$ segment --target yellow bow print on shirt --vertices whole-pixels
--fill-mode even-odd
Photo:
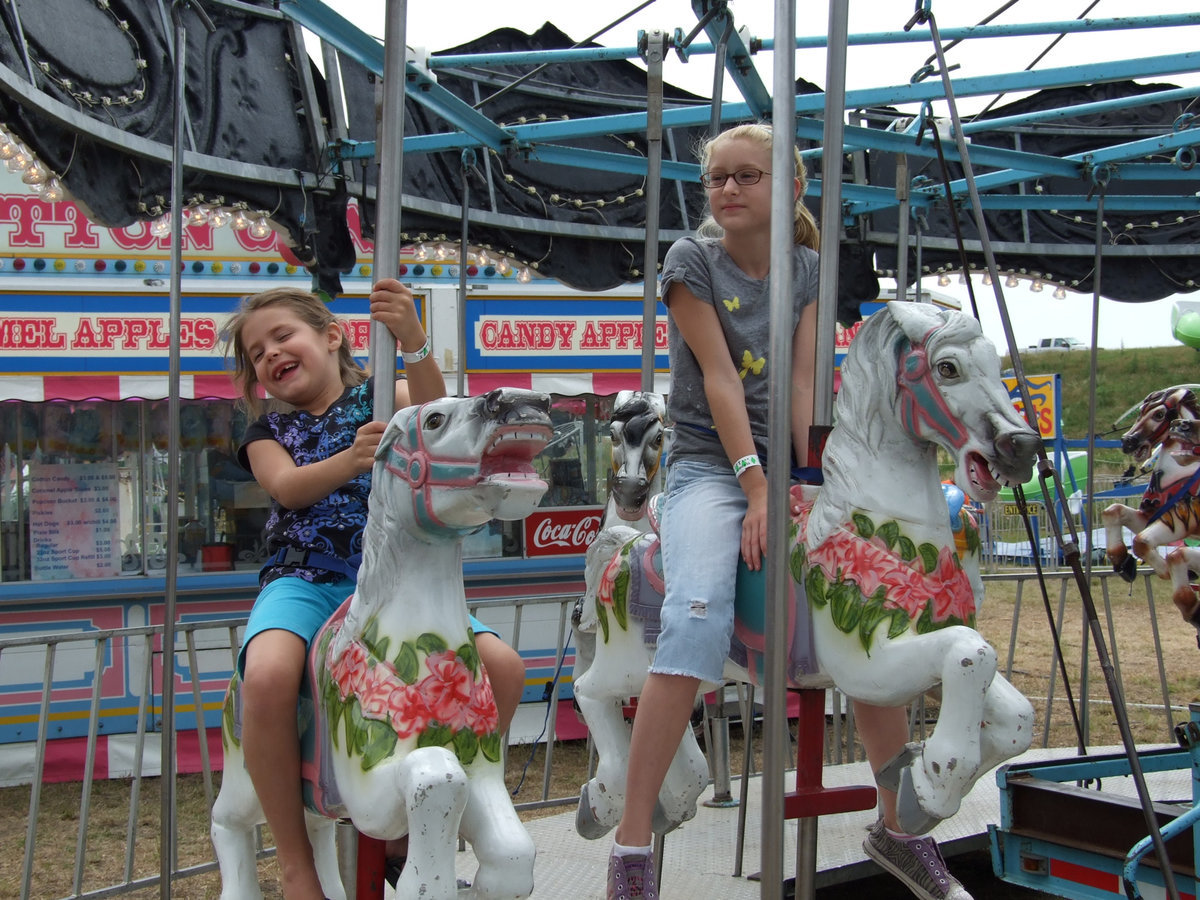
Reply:
[[[740,378],[744,380],[747,374],[752,372],[755,375],[760,375],[765,365],[765,357],[754,358],[749,350],[744,350],[742,364],[741,368],[739,372]]]

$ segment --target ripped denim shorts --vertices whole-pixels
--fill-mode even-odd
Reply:
[[[735,584],[740,549],[741,529],[748,503],[731,467],[682,457],[670,463],[660,529],[666,592],[662,612],[663,626],[651,671],[659,674],[692,676],[707,682],[720,683],[733,632]]]

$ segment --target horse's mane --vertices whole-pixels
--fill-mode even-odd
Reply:
[[[838,501],[871,494],[866,482],[875,473],[861,470],[857,465],[862,447],[879,448],[897,421],[897,368],[901,345],[906,336],[897,320],[885,308],[869,317],[854,337],[841,367],[841,385],[836,400],[835,427],[827,443],[822,461],[824,484],[808,525],[816,543],[846,519]],[[945,341],[966,344],[982,335],[978,322],[967,316],[941,314],[942,323],[929,335],[927,347],[931,357]]]
[[[652,412],[650,401],[643,394],[637,394],[619,405],[612,411],[611,420],[626,422],[637,416],[648,414]]]

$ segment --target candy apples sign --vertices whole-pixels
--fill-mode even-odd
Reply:
[[[538,510],[524,520],[524,540],[526,555],[530,557],[539,556],[584,554],[598,532],[602,511],[601,507],[573,507],[565,508]]]

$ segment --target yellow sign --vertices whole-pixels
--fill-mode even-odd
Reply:
[[[1021,514],[1019,505],[1015,503],[1006,503],[1002,505],[1002,514],[1009,516],[1018,516]],[[1027,501],[1026,506],[1027,511],[1032,515],[1038,515],[1042,512],[1040,502],[1036,501]]]
[[[1032,418],[1044,440],[1058,437],[1058,424],[1055,418],[1056,402],[1056,376],[1052,373],[1047,375],[1026,375],[1025,379],[1034,409]],[[1012,377],[1004,377],[1003,381],[1018,413],[1024,415],[1023,401],[1017,388],[1017,380]]]

